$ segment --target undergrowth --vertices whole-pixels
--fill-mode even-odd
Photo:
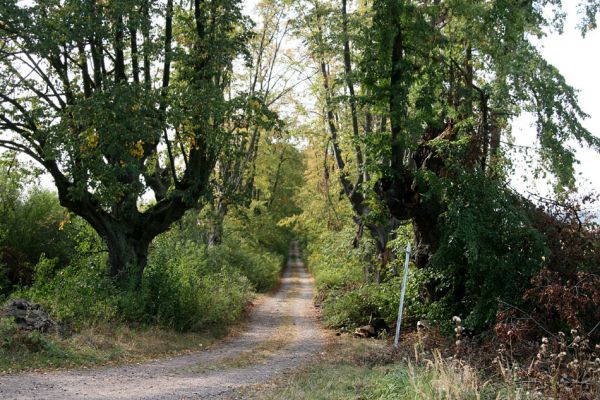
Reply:
[[[0,319],[1,328],[0,370],[9,371],[37,368],[49,368],[110,363],[142,359],[185,349],[198,349],[200,344],[205,344],[225,335],[239,322],[255,293],[269,290],[276,285],[284,260],[284,254],[277,253],[277,248],[262,246],[260,235],[254,236],[247,234],[257,217],[235,215],[225,220],[224,229],[226,234],[222,243],[210,247],[203,241],[202,232],[197,229],[198,214],[188,213],[184,219],[153,242],[141,285],[137,290],[122,290],[109,279],[106,247],[86,223],[75,222],[77,233],[70,262],[65,266],[59,258],[49,258],[42,254],[37,264],[33,266],[33,282],[13,289],[8,298],[25,298],[40,304],[60,325],[59,333],[46,335],[19,330],[8,318]],[[289,239],[280,231],[280,236],[273,246],[280,246]]]
[[[0,325],[0,373],[10,373],[29,370],[41,370],[92,366],[97,365],[111,365],[146,361],[168,355],[180,354],[202,349],[214,343],[228,331],[222,328],[207,329],[201,332],[179,332],[154,326],[142,327],[133,327],[121,324],[102,323],[79,330],[66,336],[55,333],[51,334],[44,334],[19,330],[10,319],[1,319]]]

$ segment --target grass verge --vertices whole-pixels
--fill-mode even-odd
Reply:
[[[63,337],[57,334],[45,335],[34,332],[28,332],[15,330],[8,335],[6,327],[0,340],[0,374],[28,371],[41,371],[105,365],[115,365],[148,361],[162,357],[186,354],[204,349],[221,341],[230,336],[236,336],[243,328],[247,321],[243,321],[229,327],[210,327],[202,332],[181,332],[155,327],[145,327],[135,328],[124,325],[114,325],[104,324],[86,328],[67,337]]]
[[[514,386],[497,380],[483,379],[480,371],[459,360],[452,360],[445,357],[438,351],[429,352],[427,356],[407,357],[411,352],[412,343],[404,343],[404,349],[398,353],[392,352],[388,341],[365,339],[356,339],[346,334],[340,337],[330,336],[326,352],[304,369],[286,375],[270,383],[245,389],[238,393],[236,398],[267,400],[281,399],[296,400],[307,400],[354,399],[358,400],[447,399],[459,400],[468,399],[504,399],[515,400],[532,398]]]

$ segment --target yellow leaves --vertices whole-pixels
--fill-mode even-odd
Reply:
[[[66,220],[62,220],[60,221],[59,222],[58,229],[59,231],[63,231],[66,224],[70,222]]]
[[[83,142],[80,147],[80,151],[83,153],[91,153],[92,150],[97,148],[100,144],[100,137],[95,129],[89,129],[83,132]],[[140,140],[136,140],[138,141],[122,143],[121,146],[124,146],[123,150],[125,154],[129,153],[130,156],[137,159],[142,159],[145,153],[144,148],[144,141]],[[112,148],[119,145],[113,142],[112,139],[105,137],[103,143],[109,141]],[[122,167],[125,163],[125,161],[121,161]]]
[[[260,101],[254,98],[253,98],[248,101],[248,105],[252,111],[259,111],[261,107],[261,105]]]
[[[99,137],[96,131],[92,129],[85,131],[84,134],[87,132],[87,134],[84,139],[83,143],[80,147],[80,151],[83,153],[89,150],[96,148],[99,144]]]
[[[94,132],[92,133],[86,137],[86,146],[89,148],[94,148],[98,146],[99,142],[99,138],[96,132]]]
[[[134,112],[139,112],[141,107],[139,103],[138,105],[137,103],[132,105],[131,110]]]
[[[63,231],[64,230],[66,225],[72,223],[72,219],[73,215],[72,213],[66,213],[64,216],[64,218],[58,222],[58,229],[59,231]]]
[[[138,140],[138,141],[134,143],[132,148],[130,150],[130,155],[135,158],[140,159],[144,156],[143,142],[142,140]]]
[[[192,135],[192,136],[189,137],[189,142],[190,148],[197,149],[198,149],[196,138],[196,137]]]

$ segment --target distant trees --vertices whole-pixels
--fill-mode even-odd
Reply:
[[[245,65],[240,65],[235,72],[231,89],[239,94],[239,111],[233,120],[227,124],[232,134],[227,136],[227,152],[223,152],[219,155],[212,178],[212,195],[208,205],[210,209],[207,215],[207,241],[209,245],[216,245],[221,242],[223,221],[231,206],[237,204],[248,205],[252,199],[261,197],[255,191],[259,156],[262,151],[267,151],[281,145],[286,149],[289,136],[288,123],[278,114],[278,108],[301,78],[297,71],[290,70],[285,56],[286,46],[291,29],[288,13],[289,5],[286,1],[276,0],[263,0],[256,4],[257,23],[254,27],[254,33],[247,43],[247,59]],[[274,161],[262,159],[261,162],[270,163]],[[282,153],[280,164],[286,160]],[[278,179],[274,179],[277,187]]]

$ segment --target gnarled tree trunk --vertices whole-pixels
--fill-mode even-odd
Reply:
[[[151,241],[132,232],[128,232],[117,228],[104,237],[109,253],[110,275],[120,287],[131,289],[138,289],[141,285],[143,273],[148,261],[148,252]]]

